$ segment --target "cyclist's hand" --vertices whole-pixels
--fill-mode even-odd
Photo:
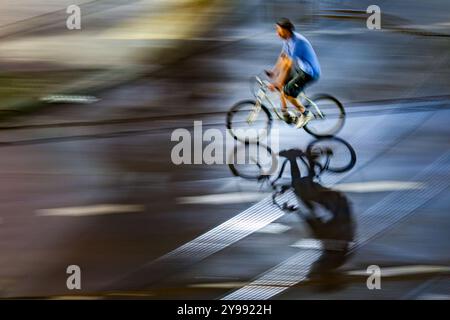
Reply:
[[[269,90],[273,91],[277,90],[281,91],[281,85],[279,84],[274,84],[272,83],[268,85]]]
[[[265,74],[270,78],[273,78],[274,74],[272,71],[266,69],[264,70]]]

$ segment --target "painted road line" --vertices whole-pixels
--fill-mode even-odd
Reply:
[[[266,226],[284,215],[283,211],[273,208],[271,198],[266,198],[253,206],[218,226],[157,260],[178,259],[186,259],[194,261],[198,261],[207,257],[246,237],[256,231]]]
[[[437,274],[450,274],[450,266],[421,265],[412,265],[410,266],[406,266],[384,267],[380,267],[382,277],[394,277],[414,275],[439,273]],[[356,270],[354,271],[350,271],[345,274],[353,276],[367,276],[367,270]]]
[[[308,250],[316,250],[323,251],[321,250],[336,251],[341,251],[345,249],[350,246],[350,248],[353,244],[346,241],[338,240],[325,239],[323,240],[311,238],[310,240],[305,238],[298,241],[289,246],[292,247]]]
[[[286,232],[292,228],[288,226],[280,223],[270,223],[270,224],[255,232],[259,233],[276,234],[280,234]]]
[[[248,284],[248,282],[225,282],[221,283],[208,283],[192,284],[187,287],[193,288],[210,289],[229,289],[238,288],[244,286]]]
[[[249,203],[259,201],[268,196],[268,193],[254,192],[233,192],[235,193],[230,193],[214,194],[197,196],[183,197],[178,198],[177,202],[181,204],[211,204],[218,205],[222,204],[241,203]]]
[[[295,248],[305,249],[320,250],[320,251],[324,249],[324,247],[323,242],[318,239],[310,238],[312,239],[306,239],[306,238],[298,241],[291,245],[291,247],[297,247]]]
[[[36,216],[67,216],[71,217],[78,216],[87,216],[102,215],[111,214],[130,213],[134,213],[143,212],[146,208],[142,205],[131,205],[109,204],[99,204],[97,205],[86,206],[72,207],[59,208],[47,209],[41,209],[36,211]]]
[[[402,191],[400,190],[417,190],[424,189],[425,185],[421,182],[405,181],[369,181],[365,182],[361,182],[347,183],[338,184],[334,185],[333,189],[344,192],[364,193],[375,192]]]

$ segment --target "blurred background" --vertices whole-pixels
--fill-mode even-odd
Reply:
[[[197,299],[450,299],[450,201],[450,126],[450,2],[442,0],[418,1],[294,0],[79,0],[2,0],[0,8],[0,298],[42,297]],[[193,131],[193,121],[202,121],[203,127],[225,131],[225,114],[236,101],[251,98],[249,78],[274,64],[282,45],[274,30],[274,22],[283,15],[295,21],[297,30],[310,40],[321,62],[322,77],[307,93],[325,92],[337,97],[347,109],[346,125],[338,135],[355,149],[358,161],[352,170],[341,175],[324,174],[322,184],[344,193],[351,203],[352,214],[347,219],[318,232],[295,214],[285,214],[270,203],[270,188],[232,176],[227,165],[175,165],[171,160],[171,133],[180,127]],[[304,148],[314,139],[304,132],[279,123],[280,148]],[[345,222],[354,226],[353,248],[343,253],[324,245],[321,237],[332,238]],[[366,268],[373,264],[382,268],[381,290],[368,290]],[[381,8],[381,30],[368,30],[366,7],[375,4]],[[69,290],[66,285],[68,265],[80,266],[82,290]],[[67,7],[76,4],[81,10],[81,30],[67,29]],[[333,277],[309,277],[319,261],[332,259],[319,273],[333,273]]]

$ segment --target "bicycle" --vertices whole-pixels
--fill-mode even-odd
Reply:
[[[269,86],[270,82],[262,76],[255,76],[251,85],[251,89],[257,100],[244,100],[237,103],[231,107],[226,116],[226,126],[233,138],[244,143],[250,143],[258,141],[269,133],[272,126],[273,118],[271,113],[264,103],[267,102],[278,119],[285,121],[281,109],[271,98]],[[345,121],[345,109],[338,99],[328,94],[317,94],[310,98],[302,91],[299,96],[304,106],[313,113],[314,119],[304,126],[304,130],[315,137],[331,137],[338,133],[344,125]],[[243,127],[239,127],[242,123]],[[249,131],[248,129],[255,129]]]

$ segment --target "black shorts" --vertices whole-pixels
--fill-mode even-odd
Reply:
[[[314,80],[310,75],[306,73],[301,70],[296,70],[292,69],[283,88],[283,92],[288,96],[296,98],[304,89],[307,85],[311,84]]]

